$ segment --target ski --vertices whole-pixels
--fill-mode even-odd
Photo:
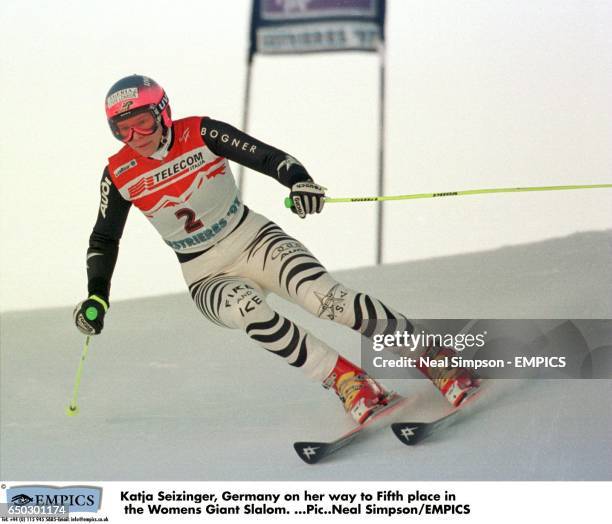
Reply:
[[[460,413],[460,409],[443,417],[428,423],[418,422],[400,422],[391,424],[391,428],[396,437],[403,443],[407,445],[415,445],[433,433],[451,425],[456,417]]]
[[[483,392],[481,390],[474,393],[459,406],[449,413],[430,422],[397,422],[391,424],[391,429],[396,437],[403,443],[410,446],[417,444],[432,434],[440,430],[447,428],[457,421],[459,415],[466,413],[466,406],[478,397]]]
[[[362,424],[349,431],[333,441],[327,442],[294,442],[294,448],[300,458],[308,464],[315,464],[319,462],[344,447],[353,442],[358,438],[371,431],[379,428],[384,425],[390,415],[405,405],[409,399],[397,394],[392,394],[387,404],[379,409],[373,414]]]

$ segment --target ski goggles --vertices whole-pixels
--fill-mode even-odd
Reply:
[[[159,125],[159,121],[153,111],[148,108],[144,108],[143,110],[135,112],[130,112],[129,116],[123,115],[121,117],[110,119],[109,124],[114,136],[119,140],[125,143],[130,142],[133,138],[135,133],[146,136],[151,135],[157,131]]]

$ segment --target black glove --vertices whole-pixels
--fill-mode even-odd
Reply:
[[[76,326],[83,334],[90,335],[94,335],[98,334],[102,331],[104,323],[104,317],[109,307],[108,301],[96,295],[91,295],[89,298],[76,305],[72,315]]]
[[[291,188],[290,197],[293,202],[292,212],[296,213],[301,218],[305,218],[307,214],[320,213],[323,208],[326,188],[323,187],[311,181],[294,183]]]

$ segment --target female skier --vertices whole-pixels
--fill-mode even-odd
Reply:
[[[390,394],[359,367],[345,359],[324,342],[272,309],[266,301],[266,293],[271,292],[300,305],[314,315],[340,323],[370,338],[381,325],[383,332],[393,332],[400,327],[410,332],[414,327],[405,317],[375,298],[348,288],[334,279],[304,245],[265,217],[248,208],[242,201],[228,162],[233,161],[273,178],[288,188],[294,205],[292,211],[302,218],[323,209],[325,189],[316,183],[297,159],[248,135],[225,123],[206,117],[190,117],[173,121],[166,93],[155,81],[141,74],[122,78],[112,86],[106,97],[106,116],[114,136],[125,145],[109,159],[102,175],[100,207],[87,252],[88,297],[74,308],[74,321],[79,330],[88,335],[100,334],[109,305],[110,284],[118,253],[119,242],[132,204],[142,211],[176,255],[193,300],[205,318],[221,326],[242,330],[256,343],[300,369],[310,378],[335,391],[349,414],[360,424],[388,400]],[[421,370],[453,405],[457,405],[479,385],[476,377],[467,369],[420,366]],[[455,353],[451,348],[427,347],[422,354],[437,360]]]

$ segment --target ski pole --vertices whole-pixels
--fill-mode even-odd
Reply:
[[[86,338],[77,370],[75,380],[73,391],[73,395],[71,401],[69,405],[66,409],[66,414],[69,416],[74,416],[78,414],[79,410],[77,404],[77,400],[80,384],[83,366],[83,364],[87,355],[91,336],[89,334]]]
[[[380,201],[407,200],[444,197],[499,193],[512,193],[561,190],[593,189],[602,188],[612,188],[612,184],[594,184],[592,185],[570,185],[548,186],[520,187],[516,187],[485,189],[474,189],[470,190],[415,194],[388,196],[358,197],[332,198],[325,198],[325,203],[375,202]],[[287,208],[293,207],[293,201],[288,196],[284,202]]]

